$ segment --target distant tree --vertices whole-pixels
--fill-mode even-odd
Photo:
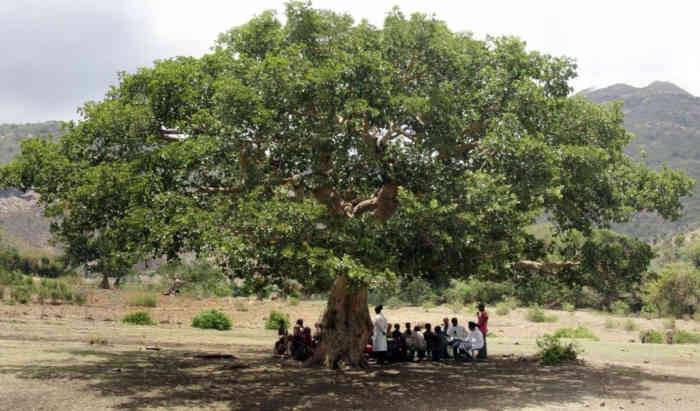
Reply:
[[[56,222],[53,230],[76,261],[130,262],[145,255],[173,258],[186,251],[213,257],[233,275],[259,286],[291,280],[331,289],[322,322],[324,338],[311,363],[364,365],[362,349],[372,329],[367,304],[367,285],[400,277],[494,275],[523,259],[531,266],[543,250],[525,228],[545,212],[560,229],[576,228],[585,232],[598,225],[627,220],[636,210],[658,211],[663,217],[676,218],[680,211],[679,197],[689,194],[693,183],[679,171],[653,171],[630,159],[622,150],[632,137],[624,128],[620,105],[599,106],[568,95],[575,68],[570,60],[527,51],[523,42],[513,38],[490,38],[485,41],[450,31],[444,22],[417,13],[409,18],[392,9],[381,28],[302,3],[288,3],[284,24],[269,11],[220,36],[212,52],[200,58],[173,58],[122,76],[103,101],[84,105],[81,118],[57,144],[33,141],[24,145],[21,156],[3,170],[6,185],[36,189]]]

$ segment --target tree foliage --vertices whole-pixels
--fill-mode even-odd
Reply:
[[[57,142],[34,140],[23,143],[21,155],[2,170],[5,185],[37,190],[49,216],[54,217],[53,234],[65,245],[69,261],[118,276],[145,256],[165,256],[174,260],[185,251],[213,257],[233,276],[262,285],[294,280],[311,287],[326,288],[339,274],[364,284],[404,276],[438,280],[463,275],[496,276],[520,258],[542,258],[543,246],[525,229],[536,217],[547,213],[558,229],[588,231],[595,227],[625,221],[638,210],[654,211],[669,219],[680,215],[679,198],[689,193],[693,184],[681,173],[667,169],[654,172],[622,152],[632,136],[624,129],[620,104],[596,105],[570,95],[576,65],[570,60],[527,50],[524,42],[510,37],[479,39],[449,30],[445,23],[419,13],[408,17],[394,8],[380,27],[294,1],[288,4],[284,23],[269,11],[221,35],[211,52],[200,58],[180,57],[159,61],[134,73],[122,73],[103,101],[84,104],[81,117]]]

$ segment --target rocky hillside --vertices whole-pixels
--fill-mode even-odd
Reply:
[[[49,221],[42,216],[40,208],[37,203],[37,196],[33,193],[23,193],[17,190],[0,190],[0,244],[13,247],[30,254],[56,254],[56,249],[50,244]],[[0,164],[5,164],[15,155],[19,152],[21,141],[31,137],[54,138],[62,134],[62,123],[57,121],[23,124],[0,124]]]
[[[700,182],[700,99],[671,83],[665,82],[654,82],[645,87],[638,88],[623,84],[618,84],[602,89],[582,91],[581,94],[592,101],[602,103],[617,100],[624,101],[625,126],[636,136],[628,148],[628,153],[637,158],[643,158],[648,165],[657,168],[667,166],[683,170]],[[654,215],[641,215],[633,222],[617,228],[644,238],[652,239],[700,226],[700,184],[694,196],[685,200],[686,211],[684,217],[675,223],[666,222]]]

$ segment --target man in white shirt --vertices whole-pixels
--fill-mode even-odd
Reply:
[[[456,317],[451,319],[452,325],[448,328],[447,333],[449,340],[448,344],[452,347],[453,351],[453,358],[458,359],[458,349],[461,343],[467,339],[467,333],[464,327],[460,325],[458,325],[458,321]]]
[[[481,331],[475,322],[470,321],[468,324],[469,332],[464,342],[460,346],[461,349],[465,350],[470,358],[471,358],[470,352],[476,350],[481,350],[484,346],[484,339],[483,335]],[[473,358],[474,361],[477,358]]]
[[[375,309],[376,316],[373,325],[372,349],[374,354],[377,359],[379,364],[384,364],[386,358],[387,348],[387,337],[386,333],[388,324],[387,321],[382,313],[383,305],[378,305]]]

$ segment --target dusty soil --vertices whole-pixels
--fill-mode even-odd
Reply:
[[[160,324],[152,327],[132,326],[119,322],[125,313],[144,308],[128,307],[129,292],[94,291],[85,306],[0,305],[0,410],[205,409],[247,410],[307,409],[320,410],[337,409],[370,410],[400,407],[405,410],[522,409],[654,409],[700,410],[700,345],[654,345],[637,343],[639,331],[625,331],[622,325],[627,319],[591,312],[553,312],[558,318],[557,323],[533,324],[524,319],[524,309],[500,317],[491,311],[490,360],[480,364],[430,363],[404,363],[381,369],[373,365],[369,371],[306,369],[292,361],[273,358],[270,351],[276,334],[263,328],[264,319],[273,308],[312,323],[320,317],[324,303],[311,300],[292,307],[285,302],[224,298],[200,300],[186,297],[160,297],[156,308],[146,308]],[[581,324],[591,328],[601,341],[581,341],[585,351],[582,362],[558,367],[540,367],[532,357],[537,336],[557,328]],[[442,317],[456,315],[464,322],[474,317],[471,308],[455,315],[448,307],[432,308],[407,307],[385,311],[391,322],[438,323]],[[230,314],[235,329],[224,332],[194,329],[189,326],[192,316],[204,308],[218,308]],[[639,328],[661,328],[661,320],[632,319]],[[678,320],[677,327],[700,332],[700,322]],[[201,358],[200,353],[233,354],[236,358]],[[618,322],[614,329],[605,328],[606,318]]]

